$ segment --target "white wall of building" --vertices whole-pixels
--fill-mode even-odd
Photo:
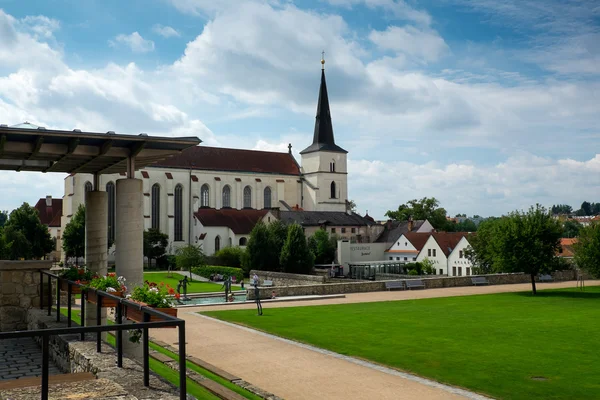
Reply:
[[[335,152],[320,151],[302,155],[302,169],[305,179],[310,183],[303,186],[304,196],[303,208],[307,211],[338,211],[342,212],[346,211],[346,200],[348,199],[347,178],[347,154]],[[331,197],[331,183],[335,181],[335,197]],[[331,171],[331,164],[334,163],[334,172]]]
[[[472,275],[472,266],[471,262],[467,259],[465,255],[465,251],[470,245],[465,236],[459,242],[452,252],[448,258],[448,268],[451,276],[463,276]]]
[[[436,269],[436,275],[444,274],[448,274],[447,266],[448,266],[446,256],[433,236],[430,236],[417,257],[417,262],[421,262],[427,258],[433,262],[432,267]]]
[[[413,244],[408,240],[404,234],[386,251],[386,260],[390,260],[406,262],[413,262],[417,261],[417,257],[419,252]]]

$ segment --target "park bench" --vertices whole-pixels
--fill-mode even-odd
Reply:
[[[272,287],[273,285],[273,281],[271,280],[265,280],[264,279],[262,287],[263,286],[264,287]]]
[[[410,279],[412,280],[407,280],[405,281],[406,287],[407,289],[420,288],[425,289],[425,286],[421,279]]]
[[[488,285],[489,283],[486,277],[474,277],[472,278],[471,278],[473,285],[477,286],[478,285]]]
[[[404,285],[403,281],[386,281],[385,283],[385,287],[388,291],[394,289],[399,289],[404,290]]]
[[[553,277],[552,276],[548,274],[544,274],[539,276],[539,282],[551,282],[553,281]]]

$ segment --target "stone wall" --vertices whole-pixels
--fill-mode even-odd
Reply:
[[[346,283],[334,283],[315,285],[306,285],[284,286],[272,288],[259,288],[261,299],[271,298],[271,292],[275,291],[277,297],[313,295],[322,295],[341,294],[365,292],[385,291],[385,281],[349,281]],[[431,277],[422,279],[426,289],[429,288],[437,288],[467,286],[472,286],[471,276],[462,276],[460,277]],[[522,273],[507,274],[476,275],[486,277],[490,285],[505,284],[530,283],[530,276]],[[574,280],[573,271],[571,271],[571,278],[567,279],[569,276],[568,271],[564,271],[559,275],[557,275],[556,280]],[[247,295],[249,300],[255,300],[254,291],[250,290]],[[404,279],[392,279],[395,280],[406,280]]]
[[[260,285],[265,280],[272,280],[274,286],[290,286],[313,285],[322,284],[326,282],[327,278],[324,276],[320,276],[297,274],[285,273],[268,271],[254,270],[250,270],[250,277],[252,277],[255,273],[259,278]]]
[[[31,307],[40,307],[40,270],[49,270],[52,265],[52,261],[0,261],[0,331],[6,331],[23,330],[27,329],[27,312]]]
[[[107,344],[103,342],[101,354],[96,352],[95,334],[89,334],[84,342],[80,341],[80,335],[55,335],[50,337],[50,358],[64,373],[90,372],[100,379],[106,379],[115,383],[129,395],[122,398],[137,398],[149,400],[179,400],[178,390],[151,372],[150,388],[143,387],[143,369],[140,364],[128,358],[123,357],[123,368],[118,368],[116,364],[117,358],[116,351]],[[54,315],[49,317],[44,311],[37,309],[31,309],[27,314],[28,330],[59,328],[65,328],[65,322],[57,323]],[[126,332],[123,340],[127,340]],[[37,340],[41,343],[41,338]]]

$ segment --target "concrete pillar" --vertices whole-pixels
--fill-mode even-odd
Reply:
[[[108,202],[108,193],[100,191],[92,191],[85,193],[85,205],[86,209],[85,224],[85,253],[86,267],[90,270],[99,275],[106,275],[107,271],[108,249],[107,250],[108,230],[107,222]],[[96,306],[89,304],[86,308],[86,326],[96,325],[97,321]],[[104,309],[102,313],[102,324],[106,324],[106,310]]]
[[[143,282],[143,233],[144,229],[143,206],[142,179],[118,179],[116,185],[116,222],[115,243],[116,251],[115,255],[116,271],[117,275],[125,277],[129,292],[135,286],[141,286]],[[140,359],[142,355],[141,345],[133,343],[124,338],[124,352],[131,357]]]

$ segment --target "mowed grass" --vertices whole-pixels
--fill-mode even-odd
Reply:
[[[144,272],[144,280],[156,283],[164,282],[176,290],[180,280],[184,278],[183,273],[171,273],[171,278],[167,272],[159,272],[155,273],[149,272]],[[219,292],[223,292],[222,284],[218,283],[202,282],[197,281],[188,281],[187,293],[198,293]],[[239,286],[232,285],[232,290],[240,290]]]
[[[539,291],[536,297],[527,292],[341,305],[264,309],[263,317],[258,317],[255,310],[212,311],[203,314],[248,326],[347,355],[358,357],[502,399],[600,399],[600,287],[589,287],[583,292],[573,289]]]

